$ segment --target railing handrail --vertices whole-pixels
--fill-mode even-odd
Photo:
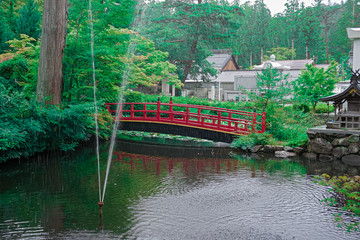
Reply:
[[[265,132],[265,124],[266,116],[265,112],[259,113],[255,112],[251,112],[207,106],[188,104],[177,104],[170,101],[170,103],[163,103],[158,101],[156,102],[137,102],[115,103],[105,103],[110,114],[116,113],[116,110],[111,110],[110,106],[122,104],[120,105],[121,113],[115,118],[121,121],[141,121],[180,124],[191,127],[199,127],[211,130],[225,132],[236,135],[247,134],[253,132],[261,133]],[[217,114],[201,113],[201,110],[217,111]],[[174,111],[173,107],[178,107],[185,108],[184,111]],[[134,109],[135,105],[142,105],[143,109]],[[151,110],[147,109],[148,105],[156,106],[156,108]],[[197,109],[197,112],[190,112],[189,109]],[[168,109],[161,109],[161,106],[168,106]],[[148,112],[156,115],[154,116],[147,116]],[[130,109],[124,109],[125,105],[130,106]],[[247,118],[246,119],[233,116],[236,115]],[[227,116],[222,116],[222,112],[228,114]],[[260,115],[261,121],[256,120]],[[122,115],[126,112],[126,116]],[[168,117],[164,117],[165,113]],[[261,130],[256,130],[261,128]]]
[[[185,107],[201,109],[206,110],[213,110],[226,112],[230,112],[235,113],[233,112],[240,113],[254,113],[249,111],[244,111],[233,109],[229,109],[216,107],[210,106],[199,105],[187,104],[169,103],[165,103],[161,102],[159,103],[163,106],[170,106],[170,105],[178,107]],[[126,102],[121,104],[126,105],[132,104],[135,105],[157,105],[157,102]],[[117,105],[120,103],[105,103],[105,105]],[[258,113],[256,112],[257,115],[261,115],[263,113]]]

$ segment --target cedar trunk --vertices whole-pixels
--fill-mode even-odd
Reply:
[[[37,99],[48,103],[57,105],[61,103],[61,97],[63,85],[63,78],[62,63],[66,41],[67,31],[68,14],[69,0],[44,0],[44,6],[42,28],[41,46],[40,53],[38,74],[37,93]]]

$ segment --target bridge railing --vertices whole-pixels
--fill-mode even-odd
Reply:
[[[107,103],[105,104],[109,113],[113,115],[115,120],[126,121],[149,122],[172,124],[194,127],[240,135],[252,133],[256,132],[261,133],[265,132],[266,113],[248,112],[236,110],[205,106],[173,103],[172,100],[168,103],[163,103],[159,101],[155,103],[143,103],[139,102],[131,103]],[[117,108],[120,108],[119,115],[115,117]]]

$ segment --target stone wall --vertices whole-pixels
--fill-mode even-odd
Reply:
[[[308,137],[308,142],[307,151],[302,154],[307,159],[323,161],[330,162],[338,160],[347,165],[354,166],[360,166],[360,145],[359,140],[360,132],[356,131],[337,130],[330,130],[323,128],[316,128],[314,129],[309,129],[307,133]]]

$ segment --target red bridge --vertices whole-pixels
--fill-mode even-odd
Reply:
[[[122,122],[121,129],[129,130],[175,134],[202,138],[225,142],[231,142],[234,136],[245,135],[252,133],[263,133],[265,130],[265,124],[266,116],[265,112],[259,113],[205,106],[182,104],[176,104],[171,101],[168,103],[163,103],[159,101],[155,103],[124,103],[120,104],[116,103],[106,103],[109,113],[113,115],[115,120]],[[118,106],[121,112],[115,117]]]

